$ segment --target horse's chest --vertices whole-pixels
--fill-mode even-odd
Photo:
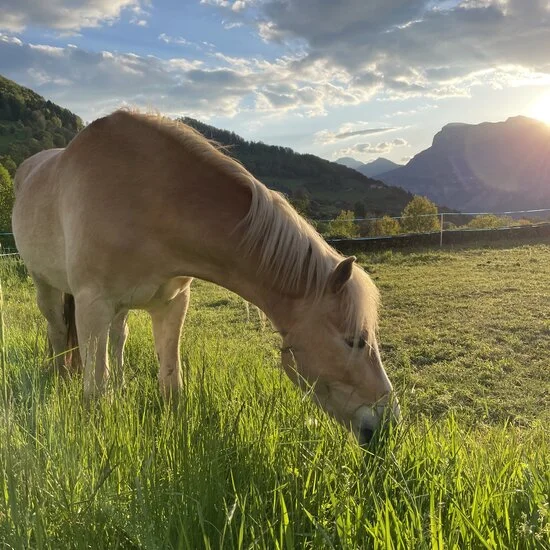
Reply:
[[[133,309],[151,309],[166,304],[172,300],[185,289],[192,279],[185,277],[175,277],[160,285],[154,283],[148,284],[144,284],[134,288],[132,292],[126,296],[126,307]]]

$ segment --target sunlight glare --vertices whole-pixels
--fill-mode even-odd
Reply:
[[[529,115],[543,122],[550,125],[550,93],[547,93],[532,103],[529,109]]]

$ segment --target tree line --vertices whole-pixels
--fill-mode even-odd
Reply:
[[[427,198],[420,196],[415,196],[406,206],[398,218],[385,215],[381,217],[369,219],[360,219],[364,216],[358,216],[356,211],[348,210],[342,210],[335,219],[327,222],[312,222],[320,233],[329,238],[346,238],[369,237],[391,236],[410,233],[425,233],[441,231],[441,215],[436,204]],[[447,218],[452,217],[457,223],[445,220],[443,230],[462,229],[496,229],[533,224],[537,220],[533,220],[525,218],[515,219],[509,216],[501,216],[493,214],[486,214],[475,216],[444,212]]]

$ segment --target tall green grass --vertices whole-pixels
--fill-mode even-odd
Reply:
[[[176,408],[162,403],[156,385],[157,370],[147,316],[133,313],[128,351],[128,384],[122,392],[111,392],[87,410],[81,402],[81,379],[62,381],[48,371],[44,323],[33,304],[33,289],[20,264],[4,261],[0,269],[4,296],[3,371],[0,422],[0,542],[7,548],[180,549],[219,548],[404,548],[495,548],[550,548],[550,441],[542,410],[517,408],[513,399],[502,405],[528,422],[485,415],[476,420],[461,404],[459,393],[446,410],[431,408],[432,394],[417,390],[418,364],[414,357],[407,362],[400,342],[421,331],[422,317],[399,328],[386,353],[388,370],[397,378],[404,410],[403,424],[366,452],[358,448],[353,439],[290,384],[278,369],[277,337],[254,318],[247,323],[244,303],[229,292],[203,283],[196,283],[182,350],[186,386]],[[399,274],[405,288],[412,261],[435,274],[441,266],[438,258],[391,258],[376,264],[382,286]],[[402,289],[384,296],[394,304],[404,299]],[[394,318],[405,318],[406,310],[394,305]],[[492,257],[501,259],[502,251],[491,251]],[[418,299],[418,290],[410,293],[411,301]],[[481,396],[491,390],[477,388]],[[449,343],[441,342],[441,354]]]

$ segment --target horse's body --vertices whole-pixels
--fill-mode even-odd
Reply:
[[[195,131],[162,118],[121,111],[90,124],[66,148],[44,151],[23,162],[16,175],[13,227],[17,245],[36,285],[38,306],[48,320],[48,333],[59,368],[63,367],[68,328],[63,308],[64,295],[74,295],[76,325],[84,371],[84,393],[87,398],[102,390],[109,374],[107,346],[110,338],[116,364],[121,370],[128,309],[146,309],[152,316],[155,345],[160,363],[159,383],[164,394],[176,393],[181,384],[179,341],[193,277],[212,281],[238,293],[264,310],[284,337],[283,365],[291,377],[300,376],[315,384],[318,401],[332,414],[357,432],[375,429],[392,390],[379,358],[375,336],[377,291],[365,272],[332,250],[280,195],[268,190],[236,162],[221,153]]]

